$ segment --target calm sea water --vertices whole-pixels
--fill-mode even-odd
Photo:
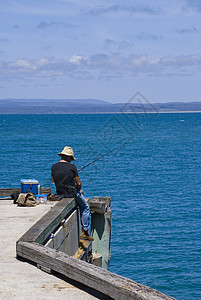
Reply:
[[[0,166],[1,170],[0,181],[0,188],[20,186],[20,180],[24,178],[36,178],[42,186],[49,186],[55,191],[50,179],[50,173],[51,165],[59,160],[57,154],[67,145],[72,146],[74,150],[78,169],[103,154],[109,153],[103,158],[79,173],[84,187],[86,197],[101,196],[111,196],[113,216],[110,271],[111,271],[157,289],[180,300],[201,299],[201,147],[201,114],[197,113],[172,114],[107,115],[0,115]]]

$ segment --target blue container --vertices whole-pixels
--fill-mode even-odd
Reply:
[[[37,193],[37,191],[39,183],[37,180],[33,179],[24,179],[22,180],[21,181],[21,192],[23,193],[27,193],[28,190],[34,194],[36,195]]]
[[[45,194],[37,194],[36,197],[36,203],[39,204],[46,204],[47,202],[47,195]]]

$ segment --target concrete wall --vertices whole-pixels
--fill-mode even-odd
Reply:
[[[61,226],[59,228],[55,233],[51,235],[51,239],[47,242],[45,246],[47,246],[53,249],[61,251],[69,255],[74,255],[76,252],[79,246],[80,227],[80,223],[79,212],[77,208],[65,221],[65,219],[61,222]]]

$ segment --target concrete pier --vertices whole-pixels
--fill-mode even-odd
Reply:
[[[0,299],[4,299],[9,300],[13,299],[18,300],[26,299],[33,300],[38,299],[43,300],[50,299],[65,299],[72,300],[77,299],[81,300],[96,299],[100,299],[100,295],[95,295],[93,290],[87,289],[84,290],[53,275],[45,273],[35,267],[31,264],[16,259],[16,241],[37,221],[48,211],[55,205],[55,203],[41,204],[34,207],[17,207],[12,200],[0,200],[0,281]]]
[[[76,203],[75,198],[64,198],[56,203],[41,204],[35,207],[18,207],[12,203],[12,200],[0,200],[0,266],[1,270],[0,279],[0,299],[57,299],[63,297],[67,299],[108,299],[122,300],[126,299],[141,300],[169,300],[174,298],[165,295],[158,291],[111,272],[106,269],[109,262],[109,252],[102,251],[104,247],[109,247],[110,233],[106,224],[111,226],[111,214],[107,216],[110,211],[109,204],[109,197],[104,197],[100,199],[90,200],[90,208],[96,218],[96,214],[104,214],[106,219],[100,220],[103,225],[99,226],[94,221],[94,238],[98,237],[97,244],[97,255],[100,254],[100,257],[92,257],[92,262],[97,262],[94,264],[88,263],[91,252],[91,242],[84,246],[83,258],[78,259],[73,256],[68,244],[73,245],[74,251],[76,250],[76,241],[78,241],[79,231],[75,229],[80,226],[76,212],[78,209]],[[106,268],[100,268],[101,260],[106,262]],[[48,240],[50,240],[51,247],[47,247]]]

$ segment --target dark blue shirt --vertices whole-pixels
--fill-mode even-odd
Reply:
[[[51,174],[53,178],[56,188],[57,194],[59,195],[74,196],[75,182],[74,178],[77,177],[78,177],[78,173],[77,169],[75,165],[68,162],[59,162],[55,164],[53,164],[51,170]]]

